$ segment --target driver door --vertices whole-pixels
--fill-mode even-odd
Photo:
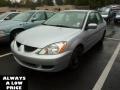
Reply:
[[[31,21],[33,25],[34,26],[38,26],[39,25],[45,21],[47,17],[45,13],[46,12],[37,12],[31,19]]]
[[[89,15],[88,20],[86,25],[86,29],[84,31],[85,36],[86,48],[89,48],[96,44],[98,40],[99,36],[99,28],[100,28],[96,14],[96,12],[91,12]],[[97,24],[97,25],[96,29],[92,29],[88,28],[88,24],[93,24],[91,23]]]
[[[31,28],[37,26],[42,24],[40,23],[43,23],[46,19],[45,13],[43,12],[37,12],[37,13],[33,15],[29,21],[29,23],[28,21],[25,27],[27,28]]]

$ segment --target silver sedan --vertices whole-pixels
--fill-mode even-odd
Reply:
[[[43,25],[36,27],[30,29],[23,32],[19,34],[11,44],[11,49],[13,53],[15,60],[21,65],[25,67],[30,68],[36,70],[48,72],[55,72],[60,71],[68,67],[73,70],[79,67],[79,64],[81,55],[87,51],[96,44],[98,43],[102,43],[105,35],[106,29],[106,23],[99,13],[97,11],[91,10],[65,10],[67,11],[62,11],[59,13],[58,13],[43,23]]]

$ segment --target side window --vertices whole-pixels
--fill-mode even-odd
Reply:
[[[13,13],[9,15],[4,19],[6,20],[10,20],[18,14],[19,13]]]
[[[101,23],[103,23],[103,19],[99,13],[96,13],[96,17],[97,17],[99,25]]]
[[[47,16],[47,18],[53,17],[52,16],[56,13],[51,12],[46,12]]]
[[[36,18],[36,22],[37,21],[45,20],[45,14],[40,12],[38,13],[36,13],[33,17],[35,20]]]
[[[98,24],[98,20],[96,14],[96,13],[93,12],[89,14],[88,21],[88,25],[90,23],[94,23]]]

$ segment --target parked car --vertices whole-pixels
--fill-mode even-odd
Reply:
[[[114,19],[114,15],[115,16],[113,11],[112,8],[108,7],[102,7],[104,8],[100,8],[99,11],[101,15],[106,21],[107,23],[108,21],[108,23]]]
[[[91,10],[67,10],[65,11],[60,11],[62,12],[56,14],[52,17],[46,21],[45,21],[43,25],[32,28],[23,32],[16,36],[16,37],[12,43],[11,44],[11,49],[14,55],[16,61],[21,65],[25,67],[30,68],[36,70],[44,71],[49,72],[56,72],[64,69],[67,67],[71,68],[69,69],[74,69],[78,68],[80,60],[81,59],[80,56],[91,48],[96,44],[98,43],[102,43],[105,35],[106,29],[106,23],[99,13],[97,11]]]
[[[54,12],[42,10],[29,10],[31,11],[27,11],[20,14],[15,17],[11,20],[8,20],[0,24],[0,40],[3,41],[12,41],[17,34],[25,30],[36,26],[39,25],[49,18],[55,14]]]
[[[115,16],[119,10],[120,12],[120,5],[119,5],[115,7],[112,7],[112,9]]]
[[[120,20],[120,10],[117,14],[116,12],[116,15],[114,19],[114,23],[116,23],[117,24]]]
[[[19,12],[8,12],[0,14],[0,23],[4,21],[5,20],[10,20],[16,16],[17,15],[21,13]]]

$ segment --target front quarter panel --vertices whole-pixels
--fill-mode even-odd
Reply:
[[[81,45],[85,46],[84,45],[82,38],[82,31],[80,29],[79,32],[75,34],[70,36],[68,40],[68,50],[72,52],[73,52],[76,47],[81,44]]]

